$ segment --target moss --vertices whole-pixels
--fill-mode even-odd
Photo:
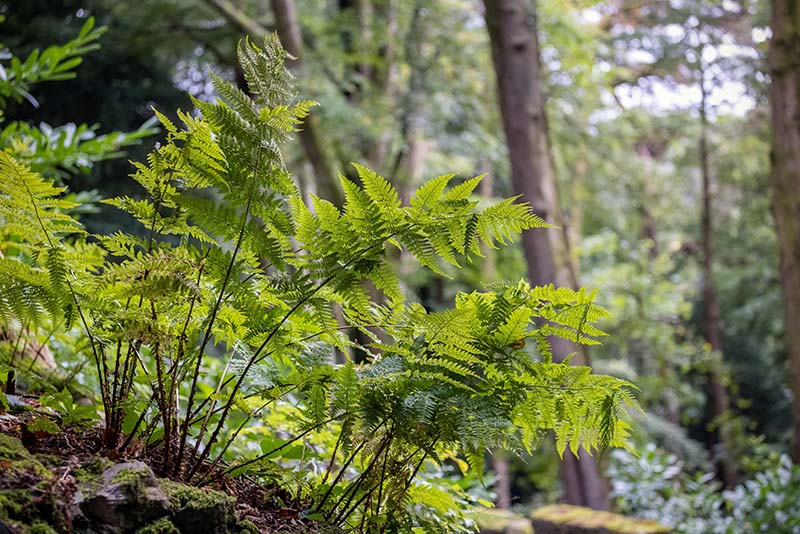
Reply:
[[[56,534],[57,531],[41,518],[53,519],[55,503],[49,497],[42,502],[37,502],[30,488],[0,491],[0,520],[18,525],[19,531],[28,534]],[[29,520],[33,522],[28,524]]]
[[[505,534],[511,532],[518,534],[533,534],[533,529],[530,520],[506,510],[492,509],[487,509],[476,512],[473,516],[479,528],[480,534]]]
[[[35,521],[27,530],[27,534],[57,534],[56,530],[46,523],[39,521]]]
[[[669,528],[652,521],[629,518],[618,514],[603,512],[581,507],[568,505],[552,505],[538,509],[531,514],[535,529],[538,521],[546,522],[558,525],[567,525],[587,529],[602,529],[613,534],[666,534],[670,532]]]
[[[122,469],[116,473],[114,475],[110,482],[113,484],[129,482],[138,483],[141,481],[143,477],[147,477],[149,473],[149,470],[145,468],[130,468],[126,469]]]
[[[259,534],[259,529],[256,524],[249,520],[244,519],[238,522],[236,526],[236,531],[240,534]]]
[[[0,491],[0,519],[5,518],[9,519],[14,518],[20,518],[24,516],[26,509],[30,507],[33,503],[33,498],[30,491],[23,489],[16,489],[14,490],[6,490]]]
[[[38,478],[48,480],[52,479],[51,471],[45,467],[42,463],[27,450],[19,439],[4,434],[0,434],[0,459],[4,465],[4,476],[12,479],[12,482],[22,474],[29,475],[33,475]]]
[[[99,478],[105,470],[114,465],[112,461],[102,456],[97,456],[74,471],[75,478],[80,482],[88,482],[93,481]]]
[[[39,518],[51,518],[55,512],[55,498],[51,494],[52,473],[33,455],[24,447],[20,440],[4,434],[0,434],[0,462],[2,469],[0,496],[0,519],[7,521],[24,523]],[[31,531],[31,526],[24,531]]]
[[[0,433],[0,459],[9,460],[18,460],[31,458],[30,454],[19,439]]]
[[[136,531],[136,534],[179,534],[180,532],[176,526],[167,518],[162,518],[141,528]]]
[[[203,489],[176,482],[163,478],[160,482],[170,501],[171,508],[176,511],[187,508],[200,509],[207,509],[217,506],[221,506],[231,510],[235,504],[236,499],[226,494],[219,491],[208,489]]]

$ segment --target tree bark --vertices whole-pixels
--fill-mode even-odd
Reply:
[[[785,334],[789,357],[791,387],[793,395],[794,460],[800,462],[800,4],[795,0],[772,0],[772,38],[769,50],[769,65],[771,77],[770,98],[772,109],[772,206],[776,227],[780,257],[780,273],[783,289],[785,320]]]
[[[738,479],[733,456],[729,424],[726,420],[730,406],[730,395],[724,382],[721,365],[724,360],[723,353],[721,319],[719,303],[713,280],[713,231],[711,177],[708,142],[707,93],[705,85],[705,71],[701,62],[700,75],[701,102],[700,107],[701,126],[699,144],[699,153],[702,183],[701,237],[703,254],[703,279],[702,283],[703,303],[703,331],[704,337],[714,354],[719,356],[719,361],[713,361],[709,376],[709,385],[712,416],[717,428],[717,438],[722,450],[722,457],[719,465],[721,477],[726,487],[733,487]]]
[[[562,221],[548,139],[540,72],[539,44],[535,24],[535,12],[526,0],[484,0],[486,23],[490,39],[500,107],[510,160],[512,184],[516,193],[531,203],[536,212],[550,222],[560,226]],[[523,233],[522,241],[530,278],[533,283],[577,287],[575,269],[570,257],[567,237],[563,230],[535,230]],[[569,454],[565,455],[561,468],[561,477],[567,502],[597,509],[609,509],[609,503],[606,484],[594,459],[581,449],[579,460]],[[572,361],[577,364],[588,363],[588,355],[583,347],[563,339],[553,339],[554,356],[559,362],[570,353],[576,353]]]

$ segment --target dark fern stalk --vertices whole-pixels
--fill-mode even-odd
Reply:
[[[242,225],[237,238],[236,244],[216,301],[211,313],[198,353],[189,391],[190,391],[186,409],[187,413],[191,413],[202,361],[207,343],[210,339],[210,334],[228,284],[241,247],[248,221],[250,217],[250,211],[255,185],[255,176],[258,172],[261,154],[259,149],[253,174],[253,184],[247,198]],[[206,430],[210,416],[216,401],[212,400],[211,405],[196,438],[196,442],[191,455],[193,461],[195,457]],[[187,418],[182,429],[178,454],[175,468],[180,469],[187,440],[189,427]],[[195,467],[191,466],[187,477],[191,478],[196,471]],[[197,462],[197,466],[203,461],[205,457],[201,457]],[[227,412],[223,410],[223,419]]]

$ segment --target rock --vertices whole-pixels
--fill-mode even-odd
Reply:
[[[224,493],[210,489],[194,487],[168,480],[161,480],[162,486],[168,495],[172,512],[171,521],[182,534],[188,534],[201,532],[212,534],[226,534],[231,531],[231,525],[235,522],[234,513],[236,499]]]
[[[101,481],[90,484],[82,489],[84,495],[78,506],[86,517],[94,521],[110,526],[110,531],[131,532],[144,525],[170,514],[169,499],[150,468],[142,462],[129,462],[114,465],[103,472]]]
[[[571,505],[552,505],[538,509],[531,514],[535,534],[670,534],[670,529],[652,521],[630,518],[617,514],[609,513]]]
[[[476,516],[476,521],[478,525],[480,534],[533,534],[534,531],[530,520],[506,510],[492,509],[480,511]]]

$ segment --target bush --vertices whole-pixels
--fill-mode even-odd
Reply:
[[[800,466],[793,465],[789,457],[782,454],[777,465],[758,473],[733,489],[724,491],[711,473],[692,474],[685,471],[683,465],[675,456],[662,453],[650,443],[638,457],[627,451],[617,450],[611,453],[612,461],[608,473],[612,483],[612,494],[619,509],[624,513],[657,521],[672,528],[676,534],[735,534],[746,532],[794,533],[800,532]]]

